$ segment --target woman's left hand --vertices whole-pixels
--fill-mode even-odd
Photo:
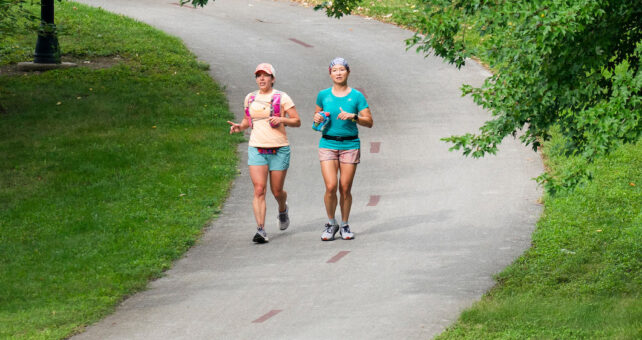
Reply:
[[[352,120],[356,119],[357,115],[358,114],[345,112],[341,107],[340,109],[340,113],[338,116],[339,119],[344,120]]]
[[[268,118],[269,123],[273,126],[283,123],[284,119],[284,117],[280,116],[272,116]]]

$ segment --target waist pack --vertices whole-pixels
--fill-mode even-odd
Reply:
[[[258,153],[261,154],[267,154],[274,155],[278,153],[279,147],[273,148],[263,148],[257,147]]]

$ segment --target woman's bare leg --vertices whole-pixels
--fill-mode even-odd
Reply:
[[[263,228],[265,223],[266,207],[265,197],[266,193],[266,188],[268,176],[268,165],[261,165],[259,166],[249,166],[249,173],[254,187],[253,208],[255,219],[258,227]]]

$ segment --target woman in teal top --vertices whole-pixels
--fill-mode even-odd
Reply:
[[[329,73],[334,86],[319,92],[316,102],[316,109],[314,117],[314,123],[323,123],[324,117],[320,112],[326,112],[330,113],[330,119],[322,131],[322,137],[319,143],[319,155],[321,170],[326,188],[324,198],[325,207],[329,222],[325,225],[321,240],[326,241],[333,240],[338,230],[342,238],[348,240],[354,238],[354,234],[350,229],[348,222],[352,201],[351,189],[357,165],[360,161],[360,141],[358,137],[358,124],[369,128],[373,126],[373,121],[371,113],[364,95],[355,89],[349,87],[347,82],[351,70],[346,60],[342,58],[335,58],[330,62]],[[341,225],[338,224],[335,215],[337,204],[339,202],[341,213]],[[338,187],[341,199],[337,200],[337,188]]]

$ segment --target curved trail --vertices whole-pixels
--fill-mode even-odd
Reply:
[[[271,241],[266,245],[253,245],[254,221],[251,211],[251,187],[246,164],[247,144],[240,145],[241,171],[219,218],[213,222],[198,244],[162,278],[150,283],[149,289],[124,301],[114,314],[87,329],[78,339],[424,339],[438,334],[494,284],[491,277],[529,247],[530,236],[540,212],[536,184],[530,179],[542,172],[540,157],[514,140],[506,139],[498,155],[474,161],[449,150],[442,137],[475,130],[489,116],[468,98],[459,96],[461,84],[480,84],[488,73],[472,61],[461,71],[433,57],[427,58],[405,49],[404,40],[412,34],[400,28],[359,17],[349,17],[336,21],[319,12],[284,1],[260,0],[218,0],[202,9],[181,8],[164,0],[82,0],[86,3],[141,20],[180,38],[200,59],[210,63],[212,76],[225,88],[233,113],[241,120],[243,96],[256,88],[252,72],[259,62],[272,62],[277,72],[276,88],[290,93],[302,118],[302,128],[288,129],[293,158],[286,183],[291,214],[291,228],[281,233],[276,226],[276,203],[268,196],[267,230]],[[375,124],[373,129],[361,128],[362,157],[353,188],[353,207],[350,221],[357,240],[319,241],[325,219],[322,184],[316,151],[319,135],[310,128],[317,91],[331,85],[326,64],[335,56],[344,56],[351,64],[350,86],[364,90],[372,110]]]

